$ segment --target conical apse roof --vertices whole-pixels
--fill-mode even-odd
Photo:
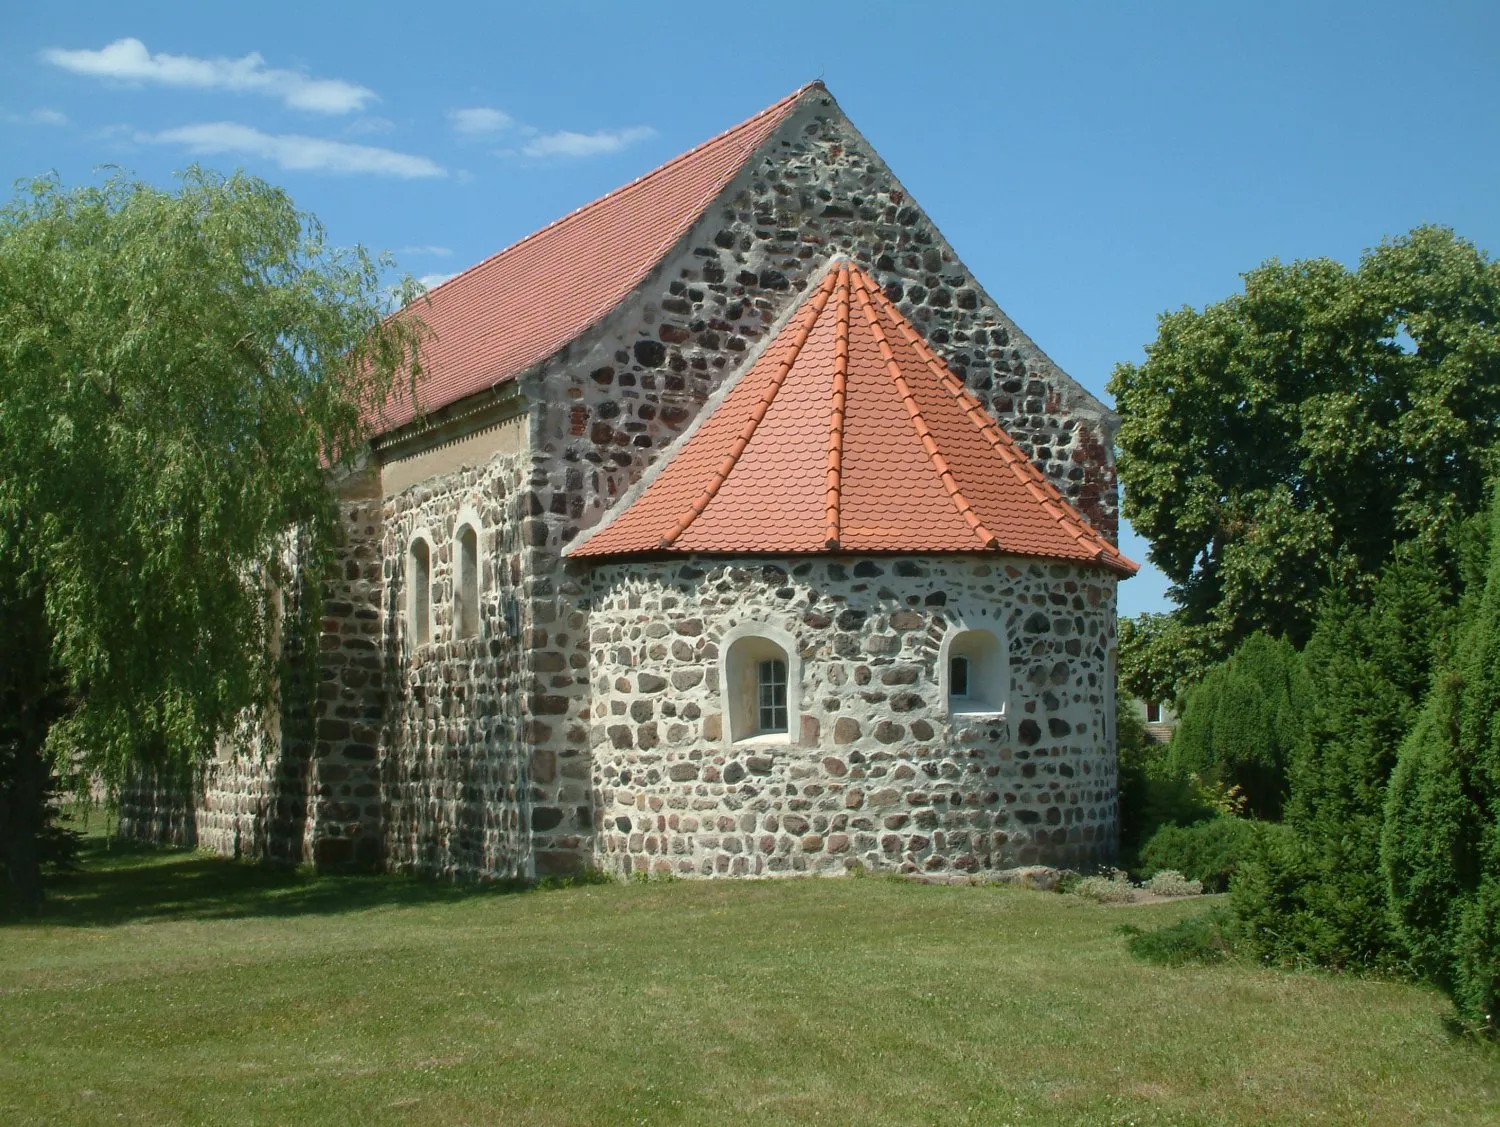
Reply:
[[[830,270],[766,350],[647,486],[601,529],[567,553],[580,558],[663,553],[801,554],[819,552],[993,552],[1096,563],[1128,575],[1138,568],[1098,534],[1026,457],[862,269],[845,261]]]

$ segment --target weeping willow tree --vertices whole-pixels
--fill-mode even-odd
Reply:
[[[381,285],[382,263],[362,251],[329,248],[323,228],[279,190],[249,176],[223,177],[194,168],[169,192],[119,176],[99,186],[66,191],[54,178],[35,182],[0,212],[0,609],[7,635],[0,649],[0,841],[9,896],[24,909],[39,905],[47,790],[60,766],[118,784],[148,756],[166,767],[190,767],[241,710],[266,702],[275,683],[273,591],[292,581],[284,551],[288,529],[298,529],[302,565],[316,570],[327,560],[335,535],[336,509],[327,474],[360,452],[371,407],[416,384],[419,320],[387,317],[392,297]]]

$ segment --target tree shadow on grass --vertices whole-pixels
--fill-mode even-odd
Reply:
[[[393,875],[341,876],[316,874],[306,869],[230,860],[191,850],[157,847],[93,836],[83,842],[77,871],[57,875],[48,882],[46,903],[40,916],[23,918],[0,914],[0,923],[63,926],[107,926],[152,920],[200,920],[344,913],[378,907],[440,904],[601,879],[587,876],[537,884],[518,880],[472,883],[441,882]]]

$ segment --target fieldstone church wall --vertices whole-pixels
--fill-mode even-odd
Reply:
[[[526,731],[525,685],[534,668],[522,637],[520,523],[518,507],[524,470],[524,455],[512,452],[425,482],[386,499],[384,507],[385,593],[382,644],[392,666],[382,755],[384,806],[384,855],[388,867],[434,876],[507,877],[530,871],[533,810]],[[456,534],[461,519],[479,522],[479,622],[476,637],[459,638],[454,623]],[[404,609],[407,594],[406,557],[412,538],[420,531],[431,538],[432,641],[415,646]]]
[[[600,862],[610,869],[706,876],[841,872],[855,862],[876,869],[977,872],[1033,863],[1080,866],[1112,858],[1117,833],[1109,665],[1115,630],[1114,578],[1095,569],[1001,557],[819,558],[788,564],[741,558],[611,564],[595,569],[592,626],[594,695],[592,732]],[[736,629],[771,627],[794,640],[800,663],[800,718],[785,742],[728,741],[720,666],[725,635]],[[1003,640],[1009,660],[1009,691],[1002,716],[950,716],[938,661],[943,636],[958,625],[990,629]]]

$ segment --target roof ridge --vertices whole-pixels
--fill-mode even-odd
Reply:
[[[830,272],[820,285],[798,327],[787,356],[782,358],[777,369],[734,443],[689,509],[660,537],[658,548],[669,548],[704,511],[734,468],[768,411],[800,353],[837,283],[837,276]]]
[[[870,296],[868,283],[874,282],[862,270],[853,279],[861,296],[861,305],[875,338],[888,373],[895,384],[912,423],[932,464],[956,508],[974,534],[986,548],[999,548],[998,538],[982,523],[963,493],[928,428],[913,394],[905,380]]]
[[[799,99],[811,89],[827,89],[821,79],[815,79],[749,117],[658,165],[637,177],[570,211],[497,251],[424,292],[430,294],[480,269],[493,261],[555,228],[674,168],[706,148],[743,129],[774,115]],[[743,162],[729,175],[728,180],[743,166]]]
[[[1020,451],[1011,437],[985,409],[973,392],[964,385],[905,319],[886,295],[876,287],[879,301],[895,315],[893,319],[904,337],[942,384],[964,406],[966,415],[1007,463],[1028,491],[1059,524],[1079,543],[1095,549],[1100,557],[1125,561],[1125,557],[1099,533],[1071,511],[1072,506],[1055,486]]]
[[[825,547],[832,549],[839,547],[841,536],[843,466],[842,462],[850,344],[850,266],[845,260],[838,265],[838,291],[837,322],[832,399],[830,411],[826,479],[826,524]]]

